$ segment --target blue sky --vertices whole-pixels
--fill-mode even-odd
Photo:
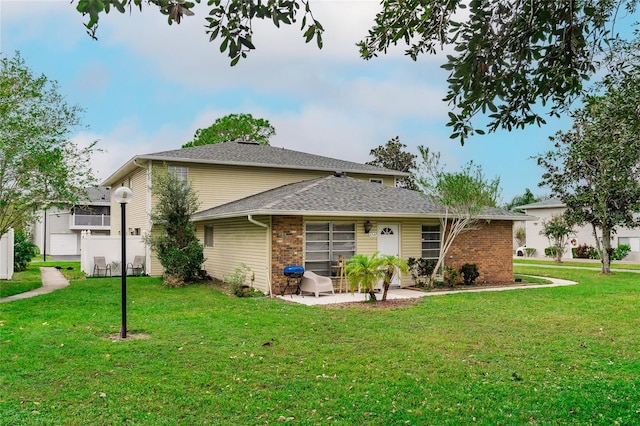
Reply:
[[[298,25],[278,30],[263,22],[255,26],[254,42],[257,49],[235,67],[230,67],[227,57],[219,52],[219,42],[209,43],[203,27],[206,10],[201,9],[178,25],[168,26],[165,18],[149,8],[129,14],[112,13],[101,18],[97,42],[86,35],[82,17],[68,0],[36,1],[0,0],[0,51],[7,57],[18,51],[32,71],[57,81],[68,102],[80,105],[85,109],[83,120],[88,129],[79,129],[72,139],[82,147],[95,139],[104,152],[95,154],[92,164],[97,177],[103,180],[133,156],[177,148],[191,140],[196,129],[209,126],[215,119],[230,113],[249,113],[269,120],[277,130],[271,145],[359,162],[371,161],[370,150],[397,136],[415,155],[420,144],[440,152],[448,170],[455,171],[471,160],[481,165],[487,177],[501,177],[502,201],[509,201],[529,188],[536,194],[548,193],[546,189],[537,187],[542,171],[531,157],[552,148],[548,138],[559,129],[567,129],[571,121],[549,119],[548,126],[472,137],[463,146],[449,139],[449,129],[445,127],[449,107],[443,100],[447,73],[440,69],[445,54],[426,56],[415,62],[403,55],[401,48],[371,61],[360,60],[355,43],[365,36],[379,5],[379,1],[317,1],[312,3],[315,17],[325,26],[324,47],[321,51],[313,44],[305,44]]]

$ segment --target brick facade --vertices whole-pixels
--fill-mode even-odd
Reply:
[[[482,224],[480,228],[462,233],[456,238],[447,254],[445,263],[458,269],[465,263],[476,263],[480,274],[476,283],[504,283],[513,281],[512,222],[495,220]]]
[[[272,247],[272,290],[274,294],[280,294],[287,284],[287,279],[284,275],[283,270],[285,266],[294,265],[304,266],[304,248],[303,250],[304,239],[303,220],[302,216],[272,216],[272,237],[271,241]],[[291,293],[288,289],[287,293]]]

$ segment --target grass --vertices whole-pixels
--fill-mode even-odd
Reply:
[[[580,267],[591,268],[601,270],[601,264],[599,260],[568,261],[564,261],[561,263],[557,263],[553,260],[537,259],[530,259],[514,258],[513,261],[515,265],[547,265],[561,267]],[[640,264],[621,263],[614,261],[610,263],[612,269],[640,270]]]
[[[173,289],[163,288],[157,278],[133,277],[128,279],[128,320],[130,336],[143,335],[147,338],[112,341],[120,326],[120,278],[104,278],[73,281],[70,287],[42,296],[0,305],[0,348],[2,371],[0,378],[0,424],[177,424],[248,425],[273,423],[363,425],[418,424],[637,424],[640,420],[640,390],[636,384],[640,366],[640,280],[637,274],[625,273],[603,276],[592,270],[551,269],[517,265],[517,274],[558,277],[580,282],[577,286],[428,297],[410,307],[389,310],[343,309],[305,306],[263,298],[233,299],[206,285]]]
[[[0,281],[0,297],[7,297],[12,295],[26,292],[38,288],[42,286],[40,267],[54,267],[58,266],[68,279],[79,279],[84,276],[80,269],[80,262],[64,262],[52,261],[42,262],[37,261],[31,263],[25,271],[15,272],[11,281]],[[73,268],[71,271],[66,268]]]

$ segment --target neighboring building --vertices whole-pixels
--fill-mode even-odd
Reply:
[[[535,257],[544,257],[544,249],[550,245],[548,239],[540,233],[543,227],[543,221],[549,220],[552,216],[562,214],[566,211],[566,205],[556,198],[551,198],[542,201],[517,207],[528,215],[536,218],[536,220],[526,222],[527,247],[536,248]],[[621,244],[628,244],[631,248],[631,252],[624,260],[636,261],[640,261],[640,229],[631,229],[623,227],[617,227],[615,232],[612,236],[612,247],[616,247]],[[575,234],[571,239],[563,258],[569,259],[573,257],[571,248],[579,245],[586,244],[595,247],[595,240],[591,225],[586,225],[581,227],[574,227]]]
[[[153,230],[148,216],[155,201],[150,191],[152,166],[166,166],[190,183],[200,198],[201,210],[193,216],[197,233],[205,248],[205,269],[214,277],[221,278],[243,263],[253,270],[255,287],[266,292],[279,292],[287,283],[282,269],[288,265],[299,265],[325,276],[335,276],[337,256],[349,257],[356,253],[372,254],[377,251],[402,257],[438,257],[440,230],[439,218],[443,211],[421,193],[395,187],[396,180],[408,174],[402,172],[269,146],[237,141],[135,156],[101,184],[113,188],[123,185],[130,187],[134,195],[127,207],[127,225],[130,234],[147,234]],[[483,217],[488,221],[479,229],[461,235],[452,248],[446,262],[456,267],[466,263],[477,263],[481,274],[479,282],[512,282],[512,222],[526,216],[493,208]],[[156,258],[147,252],[147,273],[160,276],[162,269]],[[113,202],[112,236],[120,232],[120,216]],[[400,285],[410,285],[410,277],[403,276]]]
[[[84,202],[67,209],[53,208],[41,211],[33,228],[33,241],[39,248],[41,254],[54,255],[79,256],[81,232],[88,230],[97,235],[110,235],[110,192],[108,188],[102,187],[94,187],[87,190],[88,199]]]

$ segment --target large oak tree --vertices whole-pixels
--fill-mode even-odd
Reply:
[[[545,124],[545,116],[537,111],[536,105],[551,106],[550,114],[557,114],[583,93],[585,83],[600,67],[598,59],[607,50],[609,42],[621,38],[614,30],[614,24],[620,14],[634,12],[639,0],[381,0],[381,8],[368,34],[358,45],[361,57],[369,59],[386,52],[399,43],[407,47],[405,53],[414,60],[424,53],[433,54],[444,48],[451,51],[443,65],[450,73],[447,81],[449,89],[445,99],[451,106],[449,125],[452,129],[451,137],[463,143],[470,134],[486,132],[471,123],[477,115],[488,115],[487,130],[522,128],[528,124]],[[227,0],[208,0],[209,12],[204,19],[206,35],[210,41],[220,40],[220,52],[227,52],[233,66],[256,46],[253,29],[254,20],[269,20],[277,27],[299,22],[306,42],[314,41],[322,48],[323,26],[313,15],[309,0]],[[89,17],[85,27],[94,38],[101,14],[115,10],[121,13],[147,5],[166,15],[169,24],[181,22],[184,16],[194,15],[195,3],[205,3],[201,0],[77,0],[76,10]]]
[[[23,228],[37,211],[52,206],[65,206],[77,204],[81,199],[86,199],[86,188],[96,183],[88,161],[95,150],[95,142],[82,149],[68,139],[71,133],[80,127],[81,107],[67,104],[56,83],[43,75],[35,75],[25,64],[20,55],[16,54],[13,58],[0,57],[0,236],[10,228]]]

